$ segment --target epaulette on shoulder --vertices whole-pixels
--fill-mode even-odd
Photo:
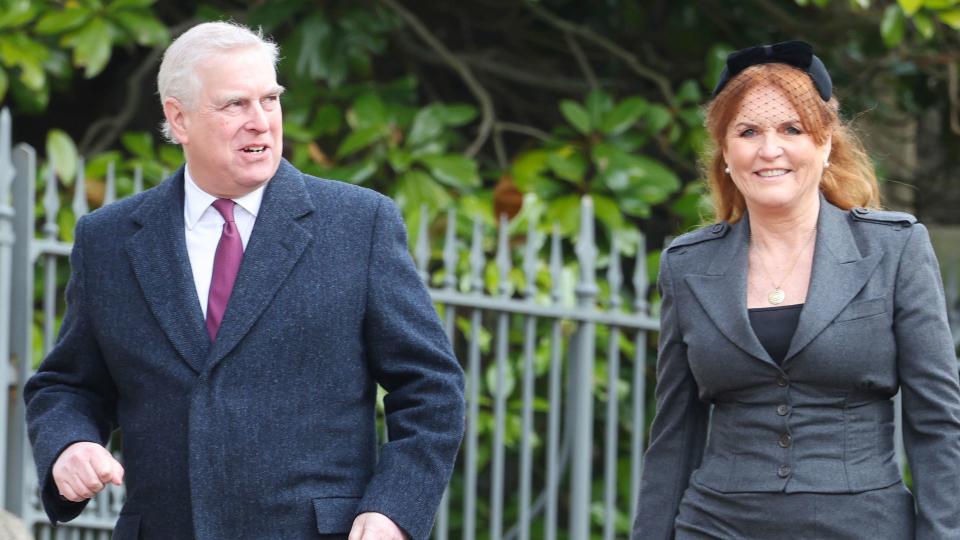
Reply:
[[[851,217],[856,221],[875,223],[899,227],[909,227],[918,222],[913,215],[904,212],[875,210],[861,207],[856,207],[850,210]]]
[[[711,240],[722,238],[730,231],[730,225],[725,222],[720,222],[682,235],[673,240],[669,246],[667,251],[672,251],[679,248],[696,244]]]

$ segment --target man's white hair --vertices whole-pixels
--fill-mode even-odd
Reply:
[[[200,91],[200,80],[196,70],[197,65],[212,56],[231,50],[249,47],[258,47],[271,61],[275,70],[279,56],[279,49],[275,43],[264,37],[260,29],[255,33],[246,27],[235,23],[222,21],[202,23],[192,27],[172,42],[165,52],[158,72],[157,83],[161,106],[169,96],[175,98],[189,110],[194,110]],[[165,119],[161,126],[164,138],[171,143],[178,143],[171,131],[169,123]]]

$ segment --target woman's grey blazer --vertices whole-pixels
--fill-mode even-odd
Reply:
[[[681,236],[663,252],[658,280],[662,300],[656,398],[658,407],[644,464],[633,539],[671,539],[680,501],[693,475],[701,485],[722,492],[778,492],[855,493],[889,486],[901,480],[894,450],[894,394],[902,392],[903,434],[917,508],[915,538],[924,539],[960,538],[960,392],[957,360],[947,320],[941,280],[927,230],[908,214],[860,209],[844,212],[822,198],[810,287],[791,346],[781,365],[774,363],[752,330],[745,302],[750,220],[731,225],[722,223]]]

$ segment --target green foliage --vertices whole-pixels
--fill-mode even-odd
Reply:
[[[23,0],[2,0],[0,4],[0,102],[10,89],[18,105],[26,111],[39,112],[47,107],[52,79],[67,79],[71,75],[69,67],[82,68],[84,77],[91,78],[102,72],[112,56],[113,47],[136,45],[145,46],[163,46],[169,41],[169,31],[151,12],[152,0],[116,0],[105,3],[98,0],[81,0],[64,4]]]

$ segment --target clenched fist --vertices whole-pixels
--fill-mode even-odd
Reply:
[[[73,502],[80,502],[93,497],[103,489],[108,482],[120,486],[123,480],[124,470],[120,463],[112,456],[108,450],[99,444],[88,442],[79,442],[71,445],[64,450],[53,465],[52,473],[54,481],[62,497]]]

